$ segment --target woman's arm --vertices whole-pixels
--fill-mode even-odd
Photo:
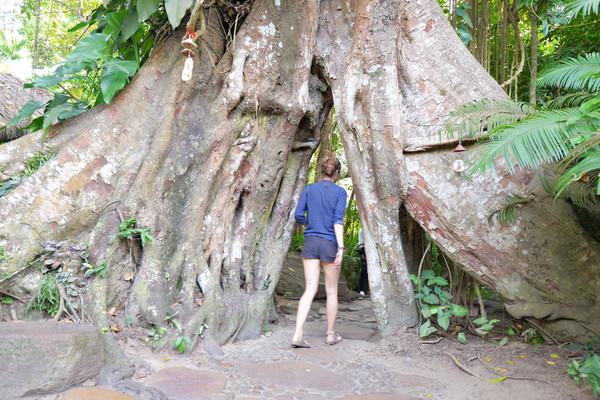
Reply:
[[[306,192],[307,188],[305,187],[301,193],[294,215],[297,222],[303,225],[307,225],[307,219],[305,214],[307,210],[307,197]]]
[[[343,257],[344,247],[344,236],[343,238],[344,231],[343,226],[347,195],[346,191],[342,189],[336,203],[336,206],[334,216],[334,230],[338,247],[338,249],[334,263],[337,265],[340,265]]]

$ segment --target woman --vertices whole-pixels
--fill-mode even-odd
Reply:
[[[335,345],[343,339],[334,329],[338,306],[338,284],[344,247],[343,238],[343,221],[346,205],[346,191],[334,183],[340,176],[341,164],[335,156],[330,155],[323,164],[322,169],[323,179],[303,189],[295,213],[295,218],[298,223],[306,226],[304,237],[304,245],[302,253],[305,279],[305,290],[299,302],[296,323],[296,330],[292,340],[292,347],[298,348],[302,347],[307,348],[311,346],[303,337],[303,326],[308,314],[314,297],[318,290],[320,270],[320,265],[323,265],[327,298],[327,331],[326,344]]]

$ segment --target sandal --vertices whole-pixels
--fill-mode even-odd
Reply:
[[[294,348],[310,348],[311,346],[304,338],[294,341],[291,342],[291,347]]]
[[[333,345],[335,345],[341,342],[343,339],[341,335],[334,331],[335,332],[329,333],[328,333],[325,343],[332,346]],[[333,340],[329,340],[330,335],[331,336],[333,337]]]

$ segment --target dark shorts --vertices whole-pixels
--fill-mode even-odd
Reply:
[[[304,246],[302,252],[302,258],[307,259],[318,259],[322,262],[331,263],[335,260],[337,253],[338,247],[337,243],[331,241],[317,236],[304,237]]]

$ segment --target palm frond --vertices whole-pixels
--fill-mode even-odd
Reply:
[[[582,135],[582,139],[570,152],[561,162],[561,165],[566,166],[576,161],[579,157],[584,156],[587,152],[592,151],[598,151],[600,148],[600,131],[589,135]]]
[[[592,179],[585,181],[576,181],[567,186],[560,195],[554,197],[567,199],[575,205],[584,208],[591,208],[600,206],[600,197],[595,194],[595,185],[598,183]],[[555,164],[539,168],[537,176],[541,185],[547,193],[555,195],[557,179],[565,172],[565,168],[560,167]]]
[[[594,93],[600,91],[600,53],[591,53],[575,58],[571,58],[556,65],[542,72],[540,77],[537,82],[538,86],[543,87],[559,87],[565,89],[588,91]]]
[[[467,171],[467,175],[471,175],[477,172],[495,171],[494,161],[501,156],[505,160],[512,172],[515,164],[522,168],[536,168],[547,163],[557,162],[566,157],[574,146],[572,140],[582,134],[596,132],[600,120],[589,120],[586,113],[579,108],[568,108],[560,110],[541,111],[516,123],[499,127],[489,136],[488,141],[479,145]]]
[[[600,6],[600,0],[572,0],[565,5],[565,11],[569,14],[574,18],[578,16],[581,12],[584,17],[593,14],[598,14]]]
[[[508,225],[512,223],[516,220],[516,211],[519,206],[527,203],[531,201],[535,198],[533,195],[526,197],[518,195],[512,194],[508,196],[506,203],[503,206],[491,213],[487,220],[491,223],[495,219],[502,225]]]
[[[555,196],[557,197],[561,195],[566,189],[570,185],[574,182],[578,181],[588,174],[593,175],[590,179],[596,181],[596,194],[600,196],[600,181],[598,178],[598,173],[600,173],[600,151],[594,151],[589,153],[576,164],[565,172],[557,181],[555,191]]]
[[[452,112],[441,134],[453,139],[455,134],[460,138],[480,138],[486,131],[489,133],[500,126],[516,122],[535,112],[535,109],[525,103],[518,103],[511,100],[491,100],[485,99],[468,103],[461,106],[456,110]]]
[[[579,92],[570,93],[553,99],[547,102],[545,105],[548,109],[559,109],[567,107],[575,107],[579,106],[586,101],[594,97],[594,95],[587,92],[577,91]]]

